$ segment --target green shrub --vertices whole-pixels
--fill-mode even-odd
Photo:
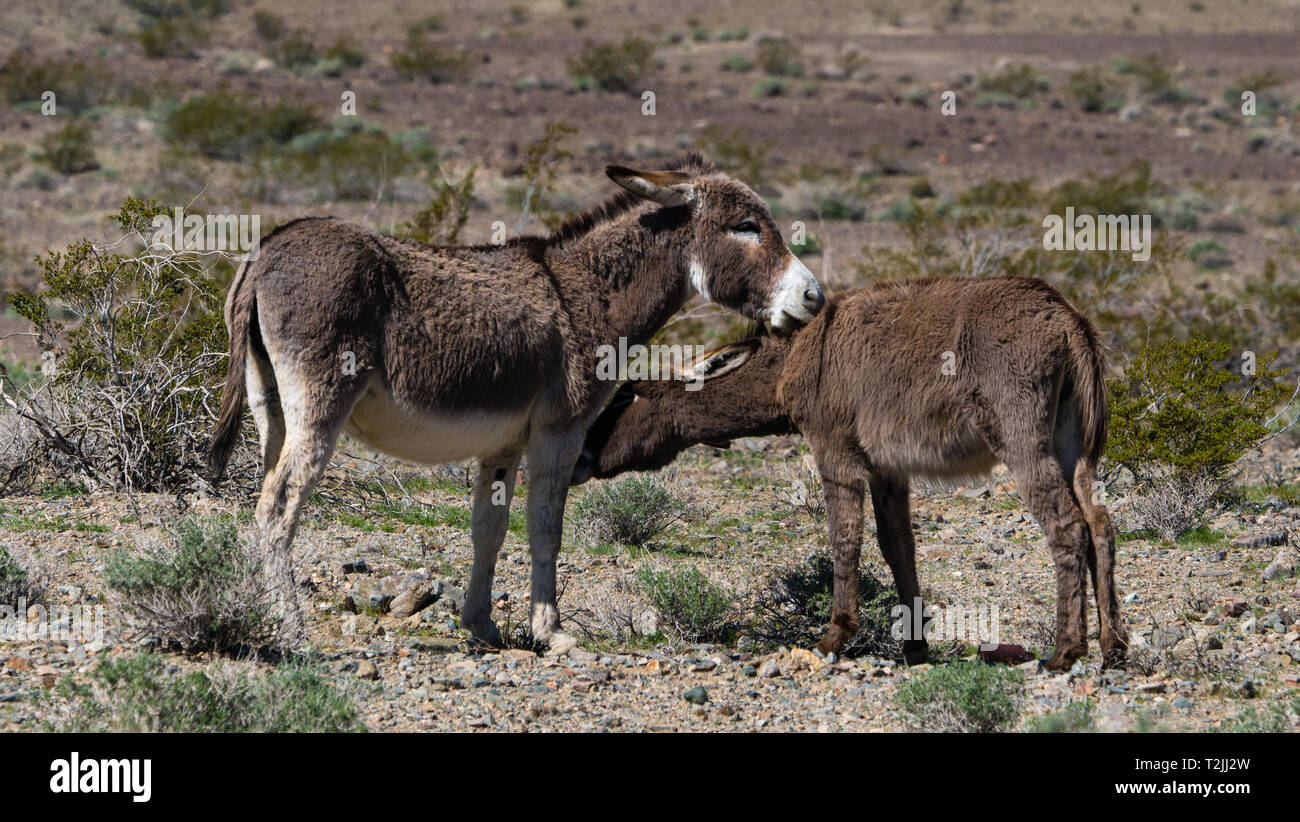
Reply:
[[[765,38],[757,44],[757,62],[764,72],[770,75],[785,77],[803,77],[804,68],[800,60],[800,47],[788,38]]]
[[[365,731],[364,721],[351,697],[335,688],[322,669],[301,663],[284,664],[266,674],[241,673],[220,667],[212,671],[183,672],[164,664],[162,658],[152,653],[101,661],[87,683],[78,683],[70,677],[63,680],[49,701],[54,704],[55,719],[47,721],[46,730],[80,733],[126,732],[131,733],[332,733]]]
[[[269,54],[272,60],[278,65],[290,71],[294,71],[313,64],[319,59],[318,49],[309,33],[301,29],[294,29],[276,41]]]
[[[197,56],[199,47],[207,41],[207,33],[196,21],[190,18],[163,17],[142,23],[136,37],[145,56],[151,59],[180,58],[191,58]]]
[[[750,96],[756,98],[762,98],[782,96],[788,92],[789,84],[784,78],[768,76],[756,81],[750,90]]]
[[[41,102],[43,92],[54,91],[57,112],[78,114],[109,99],[112,86],[112,74],[99,64],[78,59],[40,58],[30,51],[18,48],[11,53],[0,68],[0,100],[12,105]]]
[[[584,531],[596,542],[641,546],[658,535],[684,515],[685,507],[663,481],[651,474],[638,474],[601,485],[589,491],[574,504],[575,519],[580,529]]]
[[[743,73],[751,71],[754,67],[754,61],[744,55],[738,54],[727,55],[721,63],[721,67],[723,71],[739,73]]]
[[[261,575],[261,568],[239,537],[233,519],[208,519],[186,518],[177,524],[170,547],[149,549],[135,555],[120,551],[111,556],[105,566],[105,583],[150,633],[187,651],[232,651],[273,641],[278,624],[272,613],[271,599]]]
[[[1069,77],[1069,90],[1071,95],[1086,112],[1099,112],[1117,110],[1122,106],[1123,98],[1119,95],[1116,87],[1098,66],[1080,68]]]
[[[606,91],[627,92],[639,91],[644,78],[653,66],[655,46],[649,41],[636,37],[629,37],[618,43],[587,43],[579,57],[567,59],[568,72],[581,89],[597,88]]]
[[[744,181],[751,186],[762,186],[767,180],[768,155],[771,149],[770,144],[752,139],[748,132],[738,128],[728,129],[712,124],[702,134],[707,154],[720,168]]]
[[[92,146],[90,123],[82,120],[75,120],[41,139],[41,151],[37,157],[39,161],[64,174],[70,175],[98,169],[100,166]]]
[[[1221,733],[1247,733],[1251,734],[1272,733],[1283,733],[1289,731],[1292,717],[1300,718],[1300,697],[1292,697],[1289,705],[1285,702],[1274,702],[1266,708],[1257,709],[1253,706],[1248,706],[1224,721],[1216,730]]]
[[[278,40],[288,32],[288,27],[283,17],[274,13],[259,9],[253,13],[254,29],[258,37],[264,41],[271,42]]]
[[[409,79],[423,79],[435,84],[462,82],[466,80],[476,59],[472,53],[462,48],[448,48],[429,41],[424,31],[417,28],[409,28],[407,34],[407,39],[404,47],[393,52],[390,57],[390,64],[401,75]]]
[[[1187,475],[1219,475],[1269,434],[1268,423],[1292,392],[1282,380],[1285,371],[1270,368],[1276,353],[1259,353],[1254,376],[1242,376],[1243,356],[1226,342],[1196,337],[1146,346],[1128,361],[1123,378],[1109,380],[1110,426],[1106,456],[1141,478],[1150,478],[1162,465]]]
[[[1151,178],[1150,163],[1143,159],[1136,159],[1112,175],[1089,175],[1083,180],[1069,179],[1048,192],[1046,205],[1049,213],[1064,214],[1066,207],[1073,207],[1076,214],[1111,215],[1150,213],[1150,198],[1163,192],[1160,185]],[[1153,225],[1157,222],[1153,213]]]
[[[1076,733],[1091,732],[1095,730],[1095,702],[1089,699],[1069,703],[1059,710],[1030,720],[1028,731],[1035,733]]]
[[[811,556],[806,562],[783,567],[775,572],[768,583],[761,588],[755,606],[755,618],[749,630],[768,646],[810,646],[821,640],[829,627],[833,594],[834,569],[831,555],[823,552]],[[891,636],[892,609],[899,604],[895,590],[882,584],[868,570],[860,569],[858,573],[858,634],[845,646],[844,655],[851,656],[866,654],[891,657],[901,654],[900,643]]]
[[[434,183],[434,193],[427,205],[416,214],[411,221],[403,225],[403,235],[422,242],[440,245],[456,245],[459,241],[461,232],[468,219],[469,210],[473,202],[476,166],[471,166],[458,181],[440,177]]]
[[[976,85],[979,90],[996,94],[1001,94],[1019,100],[1031,97],[1050,88],[1050,83],[1029,64],[1023,64],[1016,66],[1007,66],[995,74],[985,75],[978,80]]]
[[[1212,240],[1201,240],[1192,245],[1187,254],[1188,258],[1204,270],[1214,270],[1227,267],[1232,264],[1232,260],[1227,251],[1221,244]]]
[[[734,598],[730,591],[713,583],[694,566],[657,572],[647,565],[638,570],[638,580],[664,626],[671,628],[683,641],[696,642],[718,638],[724,630],[726,619],[731,610]]]
[[[226,160],[243,160],[258,152],[286,144],[295,138],[320,127],[320,118],[306,105],[290,100],[265,105],[251,95],[221,87],[216,90],[192,97],[172,112],[165,122],[166,139],[175,145],[192,150],[211,159]]]
[[[1005,729],[1014,724],[1019,716],[1019,701],[1023,688],[1020,673],[1005,666],[969,661],[961,661],[935,667],[916,674],[898,688],[894,698],[908,723],[923,730],[945,732],[993,732]]]
[[[323,186],[331,199],[352,200],[374,198],[385,181],[402,173],[412,160],[403,145],[378,128],[367,128],[354,118],[346,118],[339,126],[307,132],[298,136],[280,151],[269,166],[271,177],[275,179],[293,179],[302,184]]]

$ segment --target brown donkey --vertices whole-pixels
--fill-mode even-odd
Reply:
[[[605,345],[645,343],[694,292],[744,315],[786,330],[811,319],[825,302],[815,278],[785,247],[765,202],[743,183],[720,173],[698,155],[686,154],[664,171],[642,172],[611,166],[607,174],[626,191],[600,208],[569,221],[550,237],[524,237],[501,245],[438,247],[386,236],[334,219],[302,219],[282,226],[263,239],[260,256],[237,273],[225,306],[232,347],[224,398],[211,452],[211,471],[219,477],[238,432],[246,390],[261,440],[266,470],[255,522],[292,642],[304,638],[289,550],[304,502],[316,486],[342,430],[383,452],[427,464],[479,458],[471,527],[475,558],[461,621],[479,641],[497,645],[501,638],[490,618],[490,591],[521,455],[529,454],[528,535],[532,555],[531,624],[535,637],[560,650],[573,644],[559,629],[555,562],[569,481],[586,432],[616,385],[597,378],[597,351]]]
[[[1104,446],[1107,418],[1102,352],[1095,330],[1060,294],[1039,279],[932,279],[874,286],[832,296],[822,314],[790,338],[754,337],[703,356],[686,377],[704,381],[698,391],[687,391],[681,382],[627,382],[592,428],[573,480],[662,467],[692,443],[724,444],[732,438],[799,430],[811,445],[824,486],[835,569],[832,623],[818,649],[839,652],[857,631],[857,581],[864,489],[870,489],[881,550],[891,568],[902,604],[920,605],[909,502],[909,478],[966,479],[984,475],[1000,460],[1014,472],[1021,497],[1044,530],[1055,564],[1057,583],[1056,648],[1047,666],[1063,670],[1087,652],[1085,605],[1089,569],[1095,586],[1104,666],[1122,665],[1128,641],[1113,581],[1115,535],[1108,513],[1094,497],[1095,468]],[[905,638],[903,651],[910,663],[924,659],[928,649],[923,636]]]

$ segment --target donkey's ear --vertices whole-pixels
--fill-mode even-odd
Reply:
[[[746,363],[758,348],[758,342],[754,339],[728,345],[705,355],[684,370],[686,379],[707,380],[716,378],[732,372]]]
[[[606,167],[606,173],[612,180],[625,189],[639,196],[667,207],[674,207],[691,205],[698,201],[698,194],[692,181],[692,176],[683,172],[669,171],[642,172],[619,166],[610,166]]]

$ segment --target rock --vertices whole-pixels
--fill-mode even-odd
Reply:
[[[5,667],[14,671],[32,671],[34,666],[29,658],[17,656],[9,656],[5,662]]]
[[[345,561],[341,564],[341,573],[346,574],[355,574],[366,573],[370,570],[365,559],[356,559]]]
[[[953,495],[961,498],[972,499],[987,497],[991,490],[986,486],[980,486],[980,487],[960,489]]]
[[[597,663],[598,655],[592,652],[574,645],[568,652],[568,658],[573,664],[580,665],[591,665]]]
[[[751,664],[743,665],[741,672],[744,677],[755,677],[757,674],[757,669]]]
[[[691,671],[699,673],[709,672],[717,668],[717,662],[711,659],[706,658],[693,660],[691,664]]]
[[[1241,623],[1240,627],[1241,633],[1248,635],[1253,634],[1258,632],[1258,627],[1256,619],[1252,616]]]
[[[537,660],[537,654],[531,650],[521,649],[509,649],[501,652],[501,658],[505,663],[516,662],[516,663]]]
[[[782,672],[780,667],[774,659],[768,659],[761,664],[757,672],[758,677],[763,678],[774,678],[780,676]]]
[[[360,679],[373,681],[380,679],[380,674],[377,666],[372,660],[363,660],[358,663],[355,676]]]
[[[1286,531],[1274,531],[1256,534],[1241,534],[1231,540],[1230,545],[1234,547],[1251,548],[1285,545],[1287,541]]]
[[[435,584],[430,582],[425,582],[406,589],[391,601],[390,608],[391,615],[397,618],[405,618],[417,613],[436,601]]]
[[[1193,707],[1193,703],[1190,699],[1180,696],[1172,702],[1172,707],[1179,709],[1190,709]]]
[[[1224,606],[1224,614],[1231,617],[1236,617],[1245,613],[1249,607],[1247,602],[1243,600],[1236,600],[1228,602]]]
[[[460,650],[461,641],[452,637],[431,637],[419,638],[413,637],[406,641],[404,647],[414,651],[430,653],[454,653]]]
[[[672,673],[673,667],[670,661],[658,659],[651,659],[645,667],[646,673],[665,675]]]
[[[788,669],[791,673],[803,670],[818,671],[826,664],[823,658],[809,650],[800,648],[794,648],[788,653]]]
[[[1267,566],[1262,575],[1262,579],[1266,581],[1288,578],[1294,575],[1295,571],[1294,565],[1289,561],[1289,553],[1285,548],[1280,551],[1272,562]]]
[[[455,586],[442,583],[437,583],[441,586],[437,604],[443,607],[452,613],[459,614],[463,608],[465,599],[465,594],[464,590]]]
[[[1165,682],[1161,681],[1149,682],[1138,684],[1135,689],[1138,693],[1159,694],[1165,693],[1167,687]]]
[[[381,613],[388,613],[394,597],[391,593],[384,591],[380,582],[372,579],[362,579],[353,585],[351,596],[357,608],[364,608]]]
[[[709,695],[706,689],[702,686],[696,686],[683,693],[683,698],[690,703],[697,705],[703,705],[709,702]]]
[[[1152,646],[1158,649],[1168,649],[1173,647],[1183,640],[1185,636],[1184,632],[1179,626],[1172,625],[1158,627],[1152,632],[1151,641]]]
[[[981,646],[979,653],[980,660],[989,663],[996,663],[1018,665],[1036,659],[1023,646],[1011,644],[1000,644],[988,650]]]
[[[1043,672],[1044,668],[1041,660],[1037,659],[1032,659],[1031,661],[1023,662],[1015,667],[1020,671],[1025,675],[1030,676],[1037,676]]]
[[[1223,648],[1222,640],[1220,638],[1217,634],[1211,634],[1206,640],[1206,650],[1218,650]]]

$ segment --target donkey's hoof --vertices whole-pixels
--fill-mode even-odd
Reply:
[[[1086,653],[1086,651],[1070,650],[1066,651],[1058,650],[1044,663],[1044,667],[1050,670],[1061,671],[1067,671],[1071,669],[1076,661]]]
[[[499,629],[494,622],[487,620],[476,624],[463,623],[462,627],[466,628],[471,634],[469,644],[470,650],[487,649],[497,649],[503,647],[503,641]]]
[[[1126,665],[1126,648],[1121,647],[1108,650],[1103,653],[1102,666],[1102,670],[1117,669],[1123,669]]]
[[[925,642],[913,643],[913,641],[906,641],[903,645],[903,657],[906,664],[910,666],[922,664],[928,660],[928,643]]]
[[[555,631],[547,641],[549,646],[546,656],[551,657],[560,657],[568,655],[577,645],[576,639],[570,634],[560,631]]]
[[[824,656],[828,655],[832,653],[839,655],[847,643],[847,638],[843,634],[833,628],[827,635],[814,646],[815,650]]]

